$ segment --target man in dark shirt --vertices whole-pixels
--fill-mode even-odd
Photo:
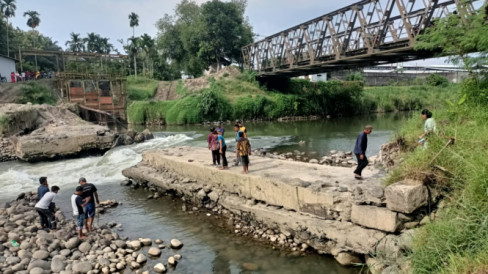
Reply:
[[[47,177],[41,177],[39,178],[40,186],[38,188],[38,200],[36,201],[40,201],[43,196],[48,192],[49,192],[49,188],[47,180]]]
[[[99,203],[99,199],[97,191],[97,189],[94,184],[88,183],[87,183],[85,178],[81,177],[79,180],[79,184],[83,187],[83,192],[82,197],[84,202],[88,201],[84,208],[85,218],[84,222],[86,227],[89,232],[93,230],[93,221],[95,214],[95,200],[98,205]]]
[[[362,179],[362,170],[369,164],[368,160],[366,156],[367,144],[368,140],[367,135],[369,135],[372,131],[373,127],[369,125],[367,125],[357,138],[356,143],[354,149],[354,153],[356,156],[358,163],[358,165],[355,171],[354,170],[354,175],[356,179]]]

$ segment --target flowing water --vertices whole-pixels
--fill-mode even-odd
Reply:
[[[110,210],[96,221],[102,223],[114,221],[123,225],[122,235],[136,238],[140,237],[161,238],[167,242],[174,237],[179,239],[186,245],[178,253],[184,255],[181,263],[171,272],[180,273],[357,273],[358,269],[340,267],[331,257],[315,255],[299,256],[275,250],[268,246],[257,243],[249,239],[237,237],[214,221],[218,216],[208,216],[204,213],[194,215],[182,211],[180,202],[167,197],[157,200],[146,200],[147,192],[118,186],[123,179],[122,170],[139,162],[143,150],[183,145],[206,147],[206,137],[208,133],[208,126],[198,125],[174,126],[153,130],[156,138],[145,143],[113,149],[102,156],[30,164],[21,162],[0,163],[0,202],[4,202],[15,198],[20,192],[37,190],[39,176],[47,176],[50,185],[59,185],[61,189],[57,204],[64,211],[66,216],[70,216],[70,209],[69,197],[77,183],[79,177],[86,177],[88,181],[98,185],[100,200],[115,199],[123,204],[118,207]],[[253,148],[264,148],[269,151],[286,152],[297,150],[318,158],[332,150],[352,151],[357,135],[365,124],[372,124],[375,130],[369,137],[368,155],[372,155],[378,152],[380,146],[391,138],[408,114],[391,114],[387,115],[325,120],[278,123],[274,122],[250,123],[246,124]],[[165,248],[160,259],[148,262],[146,269],[160,261],[164,262],[174,251]],[[226,125],[226,139],[230,146],[234,144],[232,129],[232,125]]]

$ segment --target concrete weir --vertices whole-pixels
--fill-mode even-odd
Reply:
[[[232,167],[227,170],[220,170],[210,164],[211,154],[207,149],[191,147],[178,147],[144,152],[142,161],[135,166],[124,170],[123,175],[135,181],[157,187],[164,191],[170,191],[202,205],[211,203],[237,215],[244,215],[282,233],[293,237],[322,253],[334,255],[341,264],[348,265],[373,259],[369,256],[382,252],[386,254],[401,253],[405,248],[397,240],[405,238],[401,232],[405,232],[403,223],[412,222],[419,218],[411,210],[413,206],[421,207],[425,204],[419,201],[425,198],[425,187],[414,182],[401,182],[384,189],[379,170],[371,167],[364,170],[365,180],[360,181],[353,179],[353,168],[336,167],[285,160],[272,159],[264,157],[251,156],[250,174],[241,174],[242,167]],[[388,207],[388,195],[402,202],[391,203],[393,207]],[[415,206],[409,203],[410,198],[415,201]],[[235,157],[233,153],[228,153],[228,158]]]

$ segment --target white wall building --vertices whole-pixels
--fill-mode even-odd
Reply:
[[[0,74],[1,76],[6,78],[7,80],[7,82],[11,82],[11,73],[14,72],[15,72],[15,59],[11,58],[6,56],[0,55]]]

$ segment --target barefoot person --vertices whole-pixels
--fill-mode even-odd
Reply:
[[[223,170],[227,168],[228,168],[228,164],[226,156],[226,152],[227,148],[224,137],[223,136],[223,131],[219,132],[218,133],[218,141],[220,149],[219,151],[222,158],[222,167],[219,169]]]
[[[362,170],[369,164],[366,154],[368,140],[367,135],[369,135],[372,131],[373,127],[369,125],[368,125],[366,126],[365,126],[363,131],[358,135],[356,143],[354,149],[354,153],[356,156],[358,163],[358,165],[355,171],[354,170],[354,175],[356,179],[362,179]]]
[[[99,203],[99,199],[97,191],[97,189],[94,184],[88,183],[87,184],[86,178],[82,177],[79,179],[79,183],[83,188],[82,199],[83,197],[84,202],[87,202],[84,208],[85,218],[84,223],[87,230],[89,232],[93,230],[93,221],[95,214],[95,200],[98,205]]]
[[[236,145],[236,150],[237,152],[240,156],[242,162],[243,168],[243,173],[246,174],[248,173],[249,157],[250,154],[251,156],[251,147],[250,143],[247,138],[244,137],[244,132],[240,131],[242,132],[237,133],[239,134],[239,140]]]
[[[35,205],[36,210],[40,216],[41,221],[41,225],[43,229],[51,229],[55,230],[56,228],[56,221],[54,216],[54,212],[48,208],[52,205],[50,204],[54,205],[54,201],[60,188],[58,186],[54,186],[51,188],[51,192],[47,192]]]
[[[82,197],[83,191],[83,187],[81,186],[77,186],[74,193],[71,197],[71,201],[73,212],[73,216],[76,218],[77,222],[78,232],[78,236],[80,239],[84,239],[85,237],[83,234],[83,229],[85,217],[83,207],[85,207],[88,202],[88,200],[83,201]]]

